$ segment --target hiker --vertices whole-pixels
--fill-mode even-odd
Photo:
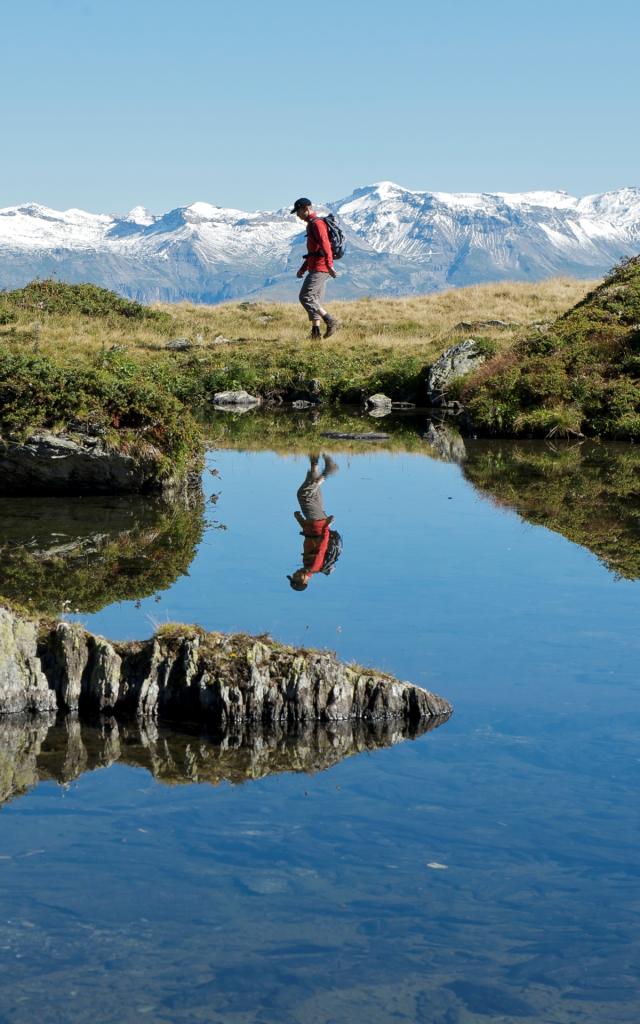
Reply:
[[[326,223],[313,211],[310,199],[302,197],[296,200],[291,211],[307,224],[307,254],[301,267],[297,273],[298,278],[306,277],[299,294],[299,300],[306,311],[311,322],[311,339],[321,339],[320,322],[322,318],[326,326],[324,339],[331,337],[341,324],[330,315],[322,305],[328,276],[335,279],[337,275],[333,265],[334,258]]]
[[[324,465],[321,472],[319,468],[319,456],[310,454],[310,468],[302,484],[296,493],[301,511],[296,510],[294,515],[301,527],[301,533],[304,537],[302,558],[303,566],[287,577],[293,590],[301,591],[305,590],[312,575],[320,571],[328,575],[340,552],[340,538],[336,531],[331,531],[330,527],[334,517],[326,515],[323,506],[323,500],[320,488],[325,479],[336,472],[339,467],[329,456],[323,455]],[[332,537],[337,538],[338,551],[333,554],[333,562],[328,566],[328,551]]]

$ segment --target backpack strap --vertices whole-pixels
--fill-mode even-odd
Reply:
[[[314,232],[309,231],[310,236],[314,235],[314,239],[317,245],[321,246],[321,241],[318,230],[315,226],[316,222],[321,219],[317,214],[309,222],[308,227],[309,229],[314,228]]]

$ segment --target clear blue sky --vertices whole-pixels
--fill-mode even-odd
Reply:
[[[1,9],[3,43],[0,67],[0,207],[33,200],[58,208],[76,206],[98,212],[122,212],[140,203],[157,212],[198,200],[247,209],[281,207],[302,193],[316,200],[341,198],[357,186],[388,178],[410,188],[459,191],[563,188],[577,195],[640,183],[638,43],[640,19],[638,0],[619,0],[614,4],[581,0],[540,0],[536,3],[458,0],[450,5],[404,0],[377,5],[374,0],[325,0],[320,4],[246,0],[6,0]]]

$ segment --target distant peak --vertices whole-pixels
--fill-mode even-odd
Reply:
[[[201,201],[197,201],[184,207],[185,213],[190,213],[198,217],[209,219],[215,217],[219,212],[221,208],[209,203]]]
[[[34,202],[29,202],[6,208],[4,212],[10,212],[14,214],[19,214],[36,217],[56,215],[57,216],[63,216],[57,211],[55,211],[41,204]]]
[[[138,205],[131,209],[125,216],[123,220],[128,223],[137,224],[143,226],[148,226],[154,223],[156,219],[154,215],[149,212],[151,211],[140,205]]]
[[[393,196],[418,194],[407,188],[389,180],[385,180],[373,183],[369,190],[377,193],[382,198],[387,198]]]

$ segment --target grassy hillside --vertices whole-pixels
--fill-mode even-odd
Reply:
[[[500,284],[469,287],[428,296],[391,300],[365,299],[347,303],[329,303],[332,312],[343,321],[343,328],[330,342],[311,345],[307,339],[309,324],[300,305],[241,302],[212,307],[184,305],[148,309],[90,285],[69,285],[52,281],[35,282],[21,290],[0,294],[0,346],[11,352],[36,352],[64,365],[94,367],[97,360],[114,351],[146,369],[154,385],[190,402],[206,401],[215,391],[241,388],[267,396],[293,396],[303,393],[311,379],[319,380],[325,400],[359,401],[362,394],[383,390],[393,398],[420,399],[424,370],[448,345],[471,334],[492,339],[498,352],[508,347],[527,325],[553,319],[586,294],[589,284],[571,279],[558,279],[536,284]],[[499,320],[515,325],[505,330],[492,328],[455,329],[461,321]],[[185,338],[194,346],[185,352],[167,350],[167,341]],[[299,283],[292,280],[293,300]]]
[[[502,351],[459,388],[459,395],[479,432],[486,434],[538,436],[573,436],[582,434],[610,437],[640,438],[640,256],[620,265],[598,286],[545,330],[529,332],[511,347]]]

